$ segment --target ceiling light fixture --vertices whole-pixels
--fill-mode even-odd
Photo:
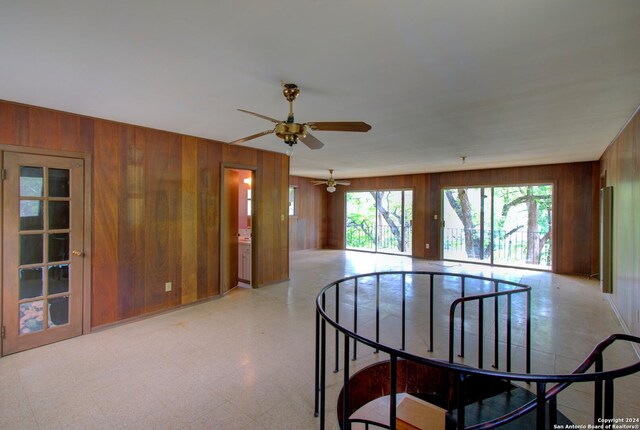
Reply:
[[[335,180],[333,177],[333,169],[329,169],[330,175],[329,179],[323,180],[312,180],[311,182],[315,185],[327,185],[326,190],[327,192],[332,193],[336,191],[336,185],[342,185],[346,186],[350,185],[350,181],[340,180]]]
[[[285,152],[287,156],[291,157],[293,152],[293,144],[289,144],[289,146],[286,150]]]

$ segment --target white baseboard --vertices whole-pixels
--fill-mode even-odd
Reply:
[[[631,331],[625,321],[622,317],[613,299],[613,294],[604,294],[611,306],[618,320],[622,327],[624,332],[628,335],[632,335]],[[635,352],[640,360],[640,347],[637,343],[632,343],[632,346]]]

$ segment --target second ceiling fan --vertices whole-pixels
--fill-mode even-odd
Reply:
[[[364,122],[316,122],[296,123],[294,119],[293,108],[293,102],[298,96],[300,91],[296,84],[287,83],[283,85],[283,94],[285,98],[289,103],[289,113],[286,120],[282,121],[263,115],[242,109],[238,109],[239,111],[250,114],[269,121],[275,124],[275,128],[258,133],[230,142],[230,144],[240,144],[259,137],[269,134],[274,133],[292,148],[295,143],[299,140],[313,150],[322,148],[324,144],[308,132],[309,129],[316,131],[368,132],[372,127]]]

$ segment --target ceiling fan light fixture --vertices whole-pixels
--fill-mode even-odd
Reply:
[[[326,188],[326,190],[330,193],[332,193],[336,191],[336,187],[331,185]]]
[[[282,83],[283,89],[283,94],[289,105],[289,112],[286,120],[282,121],[260,114],[242,109],[237,110],[263,119],[275,124],[274,128],[239,139],[229,142],[230,145],[240,144],[259,137],[272,133],[289,145],[296,144],[299,140],[310,149],[315,150],[322,148],[324,144],[307,131],[308,126],[311,130],[330,131],[357,132],[366,132],[371,129],[370,125],[361,121],[344,121],[297,123],[294,118],[293,103],[300,94],[300,90],[295,84],[289,83]]]

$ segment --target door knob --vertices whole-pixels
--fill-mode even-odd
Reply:
[[[78,250],[73,250],[72,253],[74,256],[82,256],[83,254],[83,252]]]

